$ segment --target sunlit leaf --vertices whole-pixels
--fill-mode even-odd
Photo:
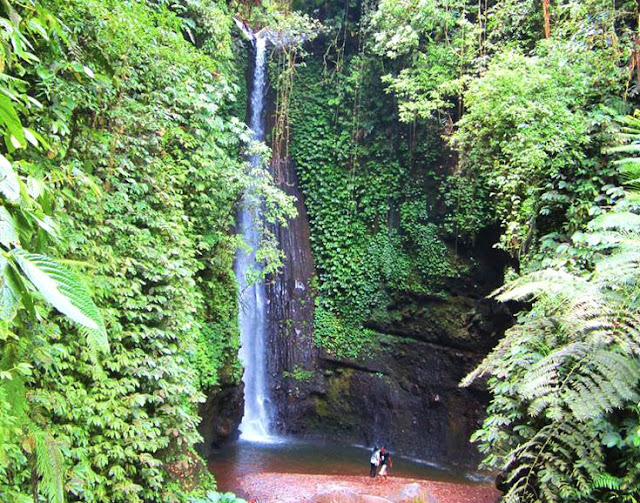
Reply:
[[[100,312],[91,299],[89,292],[79,280],[76,275],[49,257],[42,255],[30,253],[22,249],[14,249],[10,253],[28,279],[50,304],[74,321],[87,328],[102,333],[106,333]]]
[[[14,279],[13,272],[10,267],[8,261],[5,257],[0,255],[0,319],[7,320],[13,318],[16,312],[18,303],[20,297],[20,293]]]
[[[16,222],[12,214],[4,206],[0,206],[0,244],[7,249],[20,244]]]
[[[0,154],[0,193],[6,197],[10,202],[15,203],[20,199],[20,186],[18,177],[9,161],[4,156]]]
[[[0,92],[0,123],[6,126],[8,133],[14,138],[17,145],[22,146],[26,144],[26,140],[23,127],[11,100],[6,94]]]

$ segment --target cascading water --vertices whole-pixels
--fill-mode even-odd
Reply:
[[[264,280],[252,281],[251,276],[252,271],[260,272],[262,266],[256,261],[255,252],[258,246],[262,204],[259,198],[249,189],[244,195],[239,216],[239,229],[250,250],[239,249],[235,263],[235,273],[240,288],[239,305],[239,323],[241,334],[240,358],[245,368],[243,377],[245,401],[244,413],[240,426],[240,438],[247,441],[270,442],[275,438],[269,433],[273,415],[267,382],[266,342],[267,328],[267,303]],[[255,63],[250,101],[250,115],[249,125],[257,141],[263,141],[265,128],[263,118],[264,102],[266,82],[266,37],[255,38]],[[253,167],[257,167],[263,160],[258,156],[252,156],[249,160]]]

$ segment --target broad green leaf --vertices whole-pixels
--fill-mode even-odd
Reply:
[[[9,202],[16,203],[20,198],[20,185],[18,177],[8,159],[0,154],[0,193],[6,197]]]
[[[36,32],[45,40],[49,40],[49,37],[46,29],[42,24],[38,18],[33,18],[29,20],[29,28],[35,32]]]
[[[608,447],[611,448],[620,445],[622,439],[618,432],[613,431],[615,432],[607,432],[602,439],[602,443]]]
[[[20,244],[16,222],[12,214],[4,206],[0,206],[0,244],[8,249]]]
[[[0,92],[0,123],[5,125],[10,136],[10,137],[14,138],[18,146],[16,148],[26,145],[26,139],[21,122],[10,98],[4,94]]]
[[[53,219],[47,215],[38,216],[33,213],[30,215],[41,229],[54,239],[59,239],[58,229],[57,225]]]
[[[97,307],[93,302],[88,291],[78,279],[76,275],[49,257],[42,255],[30,253],[20,248],[10,251],[11,255],[25,275],[49,303],[72,320],[89,329],[105,335],[106,333],[101,315]]]
[[[21,362],[16,365],[16,370],[20,375],[24,376],[28,376],[32,375],[32,365],[29,364],[25,362]]]
[[[38,140],[33,131],[27,128],[23,128],[26,140],[32,145],[36,147],[40,146]]]
[[[45,188],[44,183],[40,179],[28,176],[26,185],[28,194],[34,199],[38,199],[44,192]]]
[[[15,283],[13,273],[7,260],[4,256],[0,256],[0,319],[7,320],[12,319],[15,315],[20,297],[19,289]]]
[[[8,133],[5,137],[5,142],[9,150],[12,151],[20,148],[24,146],[24,142],[23,144],[15,135]]]

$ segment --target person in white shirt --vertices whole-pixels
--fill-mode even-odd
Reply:
[[[369,476],[372,478],[375,478],[377,471],[377,469],[380,463],[381,457],[379,447],[375,446],[372,453],[370,460],[370,472]]]

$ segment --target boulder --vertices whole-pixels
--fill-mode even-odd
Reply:
[[[311,500],[314,503],[360,503],[360,495],[351,489],[345,488],[341,488],[335,487],[313,496]]]
[[[314,503],[391,503],[390,500],[376,496],[358,493],[346,487],[334,487],[332,488],[325,488],[324,491],[312,497],[311,500]]]
[[[390,501],[394,503],[438,503],[438,501],[431,495],[427,489],[423,487],[418,483],[413,483],[405,486],[389,498]]]

